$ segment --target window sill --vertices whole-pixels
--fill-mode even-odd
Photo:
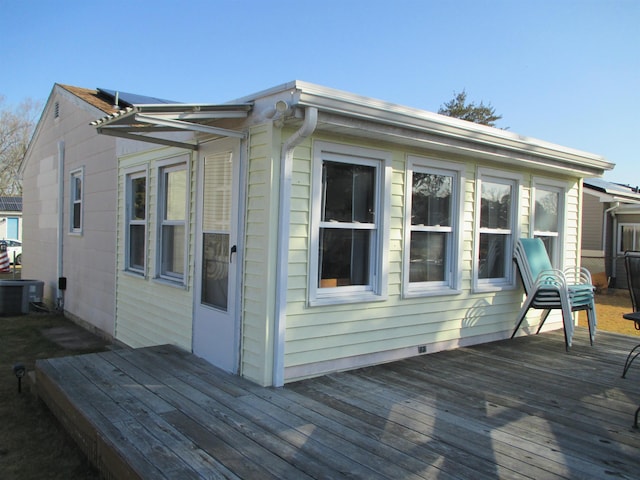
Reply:
[[[188,289],[184,282],[180,280],[181,281],[175,280],[175,281],[167,278],[159,277],[155,277],[154,279],[153,277],[153,282],[158,284],[167,286],[179,289],[186,290]]]
[[[135,278],[146,280],[147,278],[145,274],[141,272],[137,272],[132,270],[123,269],[121,272],[125,275]]]
[[[422,289],[409,289],[403,292],[403,298],[409,299],[413,298],[430,297],[443,296],[458,295],[462,293],[462,290],[458,289],[454,289],[446,287],[440,287],[442,288]]]
[[[387,300],[387,295],[381,295],[370,292],[356,293],[350,292],[343,294],[334,294],[313,298],[308,301],[308,305],[311,307],[315,307],[336,305],[375,302],[382,302]]]
[[[505,291],[515,290],[517,287],[517,285],[512,283],[506,284],[508,283],[500,284],[492,284],[489,283],[485,284],[477,284],[473,286],[472,293],[487,293]]]

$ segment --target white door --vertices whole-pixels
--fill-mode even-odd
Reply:
[[[239,141],[234,139],[224,139],[204,145],[200,150],[196,243],[196,265],[193,346],[194,353],[226,371],[237,373],[238,369],[239,347],[239,322],[237,316],[237,306],[238,250],[237,245],[239,173]]]

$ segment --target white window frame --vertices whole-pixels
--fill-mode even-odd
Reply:
[[[309,268],[308,288],[309,294],[308,304],[313,306],[373,301],[381,301],[387,299],[388,257],[391,191],[392,159],[391,152],[319,141],[314,143],[313,151],[312,184],[312,206],[310,227]],[[346,164],[367,165],[375,168],[375,216],[374,237],[372,241],[370,261],[370,283],[366,285],[341,286],[322,288],[318,285],[319,267],[320,229],[326,226],[336,227],[331,222],[321,222],[323,181],[322,175],[323,161],[342,162]],[[350,228],[353,224],[345,224],[345,228]]]
[[[550,258],[552,265],[556,268],[563,269],[565,228],[565,217],[568,186],[562,182],[544,178],[534,178],[531,194],[530,229],[532,238],[543,237],[555,237],[555,249]],[[558,219],[557,232],[537,230],[535,225],[536,193],[537,190],[549,191],[558,193]]]
[[[71,234],[81,235],[83,232],[84,218],[84,193],[85,189],[84,174],[84,166],[71,171],[69,175],[70,182],[69,197],[70,206],[69,217],[69,230]],[[76,217],[75,209],[76,205],[79,205],[79,227],[75,227],[74,225]],[[76,183],[76,179],[80,179],[80,191],[79,195],[77,194]]]
[[[156,245],[156,267],[155,278],[174,285],[185,286],[188,274],[188,253],[189,249],[188,238],[189,221],[190,215],[189,206],[191,178],[190,173],[190,163],[187,156],[177,158],[173,158],[157,164],[156,174],[157,176],[157,212]],[[185,198],[185,216],[184,220],[176,221],[165,221],[165,172],[179,171],[185,170],[186,179]],[[163,258],[163,232],[164,228],[170,226],[184,226],[184,231],[183,274],[172,273],[164,271]]]
[[[522,176],[511,172],[485,168],[478,168],[476,178],[475,213],[474,245],[473,260],[473,292],[487,292],[513,289],[516,285],[515,267],[513,261],[513,251],[515,240],[519,238],[520,226],[520,204],[519,200],[522,195]],[[511,186],[511,198],[510,229],[499,229],[481,228],[482,185],[483,181]],[[504,253],[504,276],[492,278],[479,278],[480,270],[479,259],[480,237],[482,233],[507,235],[506,249]]]
[[[144,170],[134,169],[125,172],[125,223],[124,227],[125,237],[125,271],[142,276],[146,276],[147,270],[148,234],[149,206],[149,171],[145,168]],[[144,235],[143,250],[144,252],[142,269],[130,264],[131,244],[131,240],[130,233],[132,225],[141,225],[144,229]],[[131,215],[133,206],[133,194],[132,181],[141,178],[145,179],[145,220],[132,219]]]
[[[463,201],[465,181],[463,164],[410,155],[407,159],[407,166],[405,188],[405,224],[403,268],[403,296],[407,298],[420,296],[453,294],[460,293],[462,270],[460,260],[462,256],[462,235]],[[450,227],[412,225],[411,218],[412,213],[413,177],[413,172],[447,176],[452,177],[451,210]],[[410,282],[411,235],[413,231],[440,232],[448,232],[447,253],[444,268],[446,273],[444,281],[420,282]]]
[[[623,227],[634,227],[634,244],[636,243],[637,239],[640,235],[640,223],[630,222],[621,222],[617,224],[617,232],[616,251],[618,255],[624,255],[625,251],[621,247],[622,239],[623,239],[622,235],[622,231]]]

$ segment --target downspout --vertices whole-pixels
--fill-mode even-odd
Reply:
[[[284,385],[284,361],[286,318],[286,300],[287,294],[289,241],[290,229],[290,205],[294,148],[315,131],[317,125],[318,111],[316,107],[306,107],[303,125],[295,133],[290,136],[282,146],[281,153],[281,167],[279,205],[279,218],[276,275],[276,290],[274,328],[274,359],[272,379],[273,386],[280,387]]]
[[[614,211],[620,206],[620,202],[616,202],[613,206],[605,210],[604,215],[603,236],[602,241],[603,249],[605,253],[605,261],[607,256],[607,245],[608,217],[611,212],[611,217],[615,217]],[[612,240],[611,251],[612,255],[611,262],[611,277],[616,279],[616,275],[617,267],[616,269],[617,249],[617,239],[616,226],[614,223],[614,227],[612,233]],[[606,271],[606,265],[605,268]]]
[[[58,213],[57,236],[57,279],[63,278],[63,251],[64,229],[64,185],[65,173],[64,168],[65,144],[63,140],[58,142]],[[60,287],[60,283],[58,280],[57,285],[57,290],[55,306],[56,310],[63,311],[64,309],[63,291]]]

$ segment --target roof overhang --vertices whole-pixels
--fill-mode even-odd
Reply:
[[[190,132],[220,136],[246,138],[246,132],[227,128],[235,123],[227,121],[237,119],[245,125],[274,120],[295,128],[303,121],[305,107],[313,107],[319,111],[317,130],[419,147],[450,155],[492,161],[515,169],[528,168],[550,171],[574,177],[600,177],[606,170],[610,170],[615,166],[600,156],[506,131],[429,112],[300,81],[294,81],[224,104],[170,104],[136,105],[92,122],[99,133],[195,150],[199,147],[195,137],[192,142],[171,138],[170,132]],[[286,110],[274,115],[276,103],[286,104]]]
[[[408,107],[301,81],[295,81],[237,100],[237,102],[250,101],[257,102],[262,98],[279,99],[287,102],[291,112],[309,107],[317,108],[319,113],[317,130],[351,135],[378,140],[384,140],[476,159],[480,158],[507,165],[513,168],[537,168],[576,177],[591,177],[602,176],[604,171],[613,169],[614,165],[601,156],[521,135],[509,131],[477,124],[419,109]],[[289,117],[286,122],[295,125],[295,118]]]
[[[246,138],[246,132],[217,127],[211,123],[223,119],[243,119],[247,117],[252,107],[252,103],[239,103],[237,104],[169,104],[135,105],[93,121],[91,125],[96,126],[98,133],[123,138],[194,150],[198,150],[198,144],[194,142],[187,142],[174,139],[166,133],[185,132],[195,132],[223,137]]]

